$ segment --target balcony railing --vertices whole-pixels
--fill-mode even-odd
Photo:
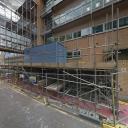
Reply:
[[[50,1],[49,1],[41,11],[41,15],[44,15],[51,12],[52,7],[56,6],[58,4],[64,0],[52,0]]]
[[[60,15],[53,18],[53,28],[55,28],[64,24],[70,22],[79,18],[86,15],[90,14],[90,13],[105,7],[113,3],[111,2],[114,0],[88,0],[88,2],[87,0],[85,4],[85,2],[80,5],[76,7],[71,9],[72,10],[67,11]],[[121,1],[122,0],[115,0],[114,3]]]
[[[64,0],[54,0],[54,6],[55,6]]]
[[[13,32],[11,32],[8,30],[4,28],[0,27],[0,48],[7,48],[15,50],[19,50],[23,51],[26,47],[30,47],[31,45],[31,40],[25,37],[19,35]]]

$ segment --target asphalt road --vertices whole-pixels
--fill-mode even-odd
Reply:
[[[99,128],[97,125],[85,120],[80,120],[67,114],[50,107],[42,105],[31,98],[31,97],[23,95],[11,89],[6,87],[7,88],[0,87],[0,128]]]

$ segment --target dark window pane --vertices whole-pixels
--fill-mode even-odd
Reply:
[[[128,18],[127,16],[125,21],[126,25],[128,25]]]
[[[59,41],[58,37],[55,37],[54,39],[57,43]]]
[[[121,27],[125,25],[125,21],[124,18],[121,18],[119,21],[119,27]]]
[[[75,50],[77,51],[73,51],[73,57],[80,57],[80,51],[79,51]]]
[[[72,52],[67,52],[67,58],[72,58]]]
[[[93,33],[96,33],[103,32],[103,25],[100,25],[93,27]]]
[[[105,30],[111,30],[112,28],[112,22],[109,22],[105,24]]]
[[[114,20],[113,23],[113,28],[117,28],[118,27],[118,23],[117,20]]]
[[[79,32],[75,32],[73,36],[75,37],[73,38],[75,38],[81,37],[81,31],[77,31]]]
[[[119,19],[119,27],[127,26],[128,24],[128,17],[123,18]]]
[[[68,40],[72,39],[72,33],[66,35],[66,39]]]
[[[65,36],[60,36],[60,41],[64,41],[65,40]]]
[[[54,37],[49,37],[46,39],[46,43],[53,43],[54,41]]]

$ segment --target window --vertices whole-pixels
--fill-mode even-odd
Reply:
[[[60,40],[62,43],[65,39],[65,36],[60,36]]]
[[[81,36],[86,36],[92,34],[92,27],[87,27],[89,28],[85,28],[81,30]]]
[[[75,58],[80,57],[80,50],[74,50],[73,53],[73,57]]]
[[[76,38],[81,37],[81,31],[77,31],[79,32],[74,32],[73,37]]]
[[[93,27],[93,33],[96,33],[103,32],[103,25],[104,24]]]
[[[92,114],[91,112],[91,116],[95,116]]]
[[[72,58],[72,52],[67,52],[67,58]]]
[[[47,43],[52,43],[52,41],[51,37],[47,37],[45,38],[46,42]]]
[[[115,20],[113,22],[113,28],[117,28],[118,26],[118,22],[119,21]]]
[[[46,43],[53,43],[54,41],[54,36],[53,38],[51,34],[49,34],[45,36],[45,39]]]
[[[112,22],[109,22],[105,24],[105,30],[111,30],[112,28]],[[118,22],[119,21],[115,20],[113,22],[113,28],[117,28],[118,26]]]
[[[54,38],[55,42],[58,42],[60,40],[58,39],[60,38],[56,37]]]
[[[111,30],[112,28],[112,22],[109,22],[105,24],[105,30]]]
[[[66,39],[68,40],[72,39],[72,33],[66,35]]]
[[[128,24],[128,17],[123,18],[119,19],[119,27],[127,26]]]

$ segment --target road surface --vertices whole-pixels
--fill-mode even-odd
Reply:
[[[60,111],[56,110],[56,109],[51,107],[45,106],[31,98],[31,97],[23,95],[9,88],[5,87],[0,87],[0,128],[100,128],[97,125],[85,120],[79,120],[79,118],[74,117]]]

